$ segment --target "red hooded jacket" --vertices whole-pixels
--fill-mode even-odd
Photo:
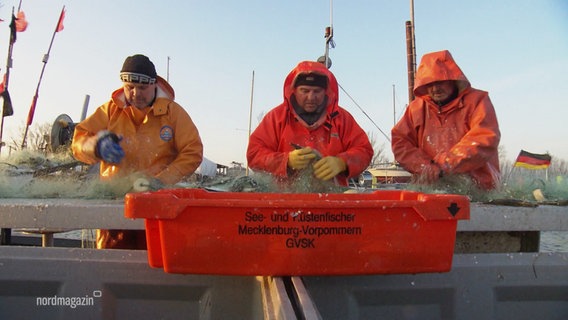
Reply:
[[[338,183],[346,186],[348,178],[357,176],[368,167],[373,155],[373,149],[366,134],[349,112],[338,106],[338,85],[335,77],[321,62],[305,61],[299,63],[287,76],[284,83],[284,102],[268,112],[250,137],[247,153],[248,164],[251,169],[268,172],[279,177],[287,177],[288,173],[287,167],[288,155],[293,150],[292,143],[317,150],[324,156],[335,156],[341,158],[346,164],[347,168],[346,173],[342,173],[337,176]],[[328,78],[328,85],[326,90],[327,102],[326,110],[320,119],[310,126],[297,115],[291,103],[291,98],[294,91],[294,81],[298,75],[304,73],[318,73]]]
[[[487,92],[472,88],[470,83],[449,52],[447,50],[425,54],[422,59],[416,75],[414,90],[416,99],[411,102],[402,118],[392,129],[392,150],[396,161],[409,172],[419,175],[430,166],[438,166],[446,174],[468,174],[482,189],[493,189],[498,185],[500,177],[498,150],[500,132],[495,111]],[[425,86],[430,83],[445,80],[455,80],[458,87],[458,97],[440,108],[428,95]]]

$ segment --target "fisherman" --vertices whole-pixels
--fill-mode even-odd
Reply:
[[[73,155],[79,160],[88,164],[100,163],[100,179],[123,178],[134,175],[141,175],[147,178],[151,189],[158,189],[166,185],[173,185],[196,170],[202,161],[203,155],[203,147],[198,130],[187,112],[174,101],[174,90],[163,78],[157,75],[155,67],[148,57],[138,54],[126,58],[120,73],[123,86],[113,92],[109,101],[96,109],[94,113],[76,126],[72,144]],[[97,230],[97,248],[146,249],[145,231],[110,230]]]
[[[415,182],[429,184],[436,182],[443,176],[464,175],[472,179],[476,186],[485,190],[495,189],[499,184],[500,174],[498,151],[500,132],[495,111],[487,92],[472,88],[468,80],[448,50],[424,54],[416,74],[414,92],[416,99],[409,104],[403,116],[392,129],[392,150],[396,161],[406,170],[412,173]]]
[[[284,101],[279,105],[267,113],[250,137],[247,153],[248,163],[251,169],[270,173],[282,180],[296,177],[300,171],[312,165],[314,177],[323,181],[334,180],[339,185],[348,186],[348,178],[359,176],[368,166],[373,155],[373,149],[366,134],[349,113],[338,105],[338,84],[336,78],[322,63],[310,61],[302,61],[287,76],[284,83]]]

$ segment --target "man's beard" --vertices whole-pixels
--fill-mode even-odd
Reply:
[[[291,103],[297,115],[309,125],[311,125],[321,118],[326,109],[328,97],[326,96],[321,104],[317,107],[315,111],[311,112],[307,112],[301,107],[299,105],[294,94],[291,98]]]

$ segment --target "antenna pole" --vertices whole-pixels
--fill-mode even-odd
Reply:
[[[331,66],[331,60],[329,57],[329,47],[334,48],[335,44],[333,40],[333,2],[334,1],[330,0],[330,26],[326,27],[325,30],[325,47],[324,60],[319,62],[323,62],[325,66],[329,69]]]

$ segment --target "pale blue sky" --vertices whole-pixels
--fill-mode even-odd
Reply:
[[[24,125],[42,67],[42,57],[46,52],[62,6],[66,6],[65,30],[57,33],[41,85],[34,123],[52,123],[59,114],[66,113],[75,121],[79,121],[85,95],[90,94],[89,113],[108,100],[112,91],[121,85],[118,74],[125,57],[139,52],[151,57],[163,78],[167,77],[167,56],[171,57],[169,79],[176,92],[176,99],[189,113],[200,130],[207,158],[226,165],[233,161],[246,163],[252,72],[255,71],[252,128],[256,127],[259,116],[281,102],[284,78],[300,60],[314,60],[325,52],[324,30],[330,23],[330,0],[158,1],[136,1],[23,0],[22,7],[29,23],[28,30],[19,34],[14,49],[9,89],[16,114],[5,119],[4,137],[12,136]],[[568,160],[568,84],[565,79],[568,72],[568,1],[558,0],[462,0],[415,0],[417,62],[425,52],[449,49],[474,87],[488,91],[496,109],[502,132],[502,141],[509,159],[514,160],[520,149],[535,153],[549,152],[554,156]],[[331,49],[332,70],[342,86],[385,133],[389,134],[393,123],[393,84],[395,88],[396,118],[400,117],[408,101],[407,88],[405,21],[410,19],[410,1],[334,0],[333,5],[333,23],[336,48]],[[363,128],[374,133],[391,158],[390,143],[354,103],[341,91],[340,104],[353,114]],[[0,68],[5,72],[11,10],[19,1],[1,1],[0,18],[5,20],[0,26]]]

